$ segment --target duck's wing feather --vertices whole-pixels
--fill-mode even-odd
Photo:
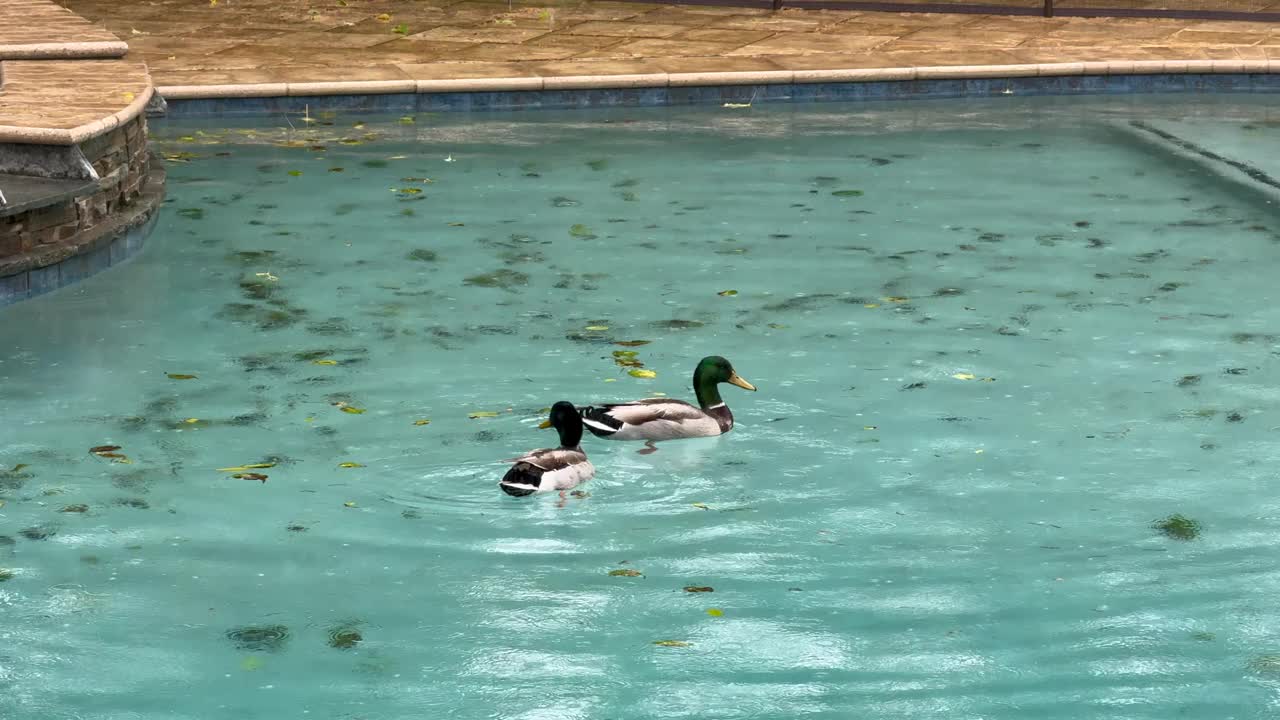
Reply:
[[[703,418],[705,414],[700,408],[683,401],[664,398],[653,398],[633,402],[604,405],[600,409],[613,418],[625,424],[634,426],[665,419],[676,423]]]
[[[533,450],[524,456],[515,460],[516,463],[526,463],[547,472],[551,472],[588,461],[586,455],[581,449],[555,448]]]

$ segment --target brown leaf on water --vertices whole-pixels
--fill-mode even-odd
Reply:
[[[254,481],[259,481],[263,483],[267,481],[268,477],[267,475],[258,473],[239,473],[232,475],[233,478]]]
[[[646,345],[651,343],[653,341],[643,340],[630,340],[628,341],[615,341],[614,344],[625,347],[637,347]]]
[[[609,571],[608,575],[616,577],[634,577],[643,576],[640,571],[633,569],[617,569]]]
[[[682,589],[686,592],[693,593],[705,593],[714,592],[714,588],[707,586],[687,586]]]
[[[674,647],[679,648],[690,647],[691,643],[685,641],[668,639],[666,640],[658,640],[653,642],[654,645],[664,647]]]
[[[188,380],[197,379],[197,376],[193,374],[171,373],[167,373],[167,377],[174,380]]]
[[[101,445],[90,448],[89,453],[95,454],[106,453],[121,449],[121,446],[115,445]]]

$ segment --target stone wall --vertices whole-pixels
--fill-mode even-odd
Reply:
[[[105,134],[83,142],[79,148],[99,178],[85,193],[63,198],[53,204],[0,218],[0,280],[54,265],[109,245],[120,236],[147,222],[163,197],[163,171],[147,149],[146,115],[139,116]],[[31,283],[31,294],[36,292],[35,283]]]
[[[99,228],[134,209],[139,200],[150,171],[151,159],[148,151],[145,116],[140,115],[131,122],[81,144],[80,150],[98,175],[97,189],[91,194],[65,199],[48,206],[0,218],[0,277],[54,264],[85,250],[99,240]]]

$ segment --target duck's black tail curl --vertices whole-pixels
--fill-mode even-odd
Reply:
[[[525,462],[520,462],[510,468],[499,483],[500,487],[504,493],[517,497],[523,497],[536,493],[540,487],[544,470]]]
[[[608,414],[609,406],[600,407],[590,406],[585,406],[578,409],[583,419],[584,425],[589,432],[598,437],[608,437],[614,434],[624,426],[622,422]]]

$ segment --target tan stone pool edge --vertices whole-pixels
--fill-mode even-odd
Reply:
[[[595,90],[637,88],[896,81],[950,79],[987,79],[1097,75],[1184,74],[1259,74],[1280,73],[1280,59],[1272,60],[1128,60],[1000,65],[930,66],[916,67],[624,74],[411,80],[160,86],[156,91],[167,100],[217,98],[308,96],[409,93],[531,91],[548,90]]]

